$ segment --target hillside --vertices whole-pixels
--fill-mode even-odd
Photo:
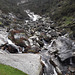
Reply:
[[[60,30],[64,28],[66,32],[67,30],[69,34],[72,39],[74,39],[75,37],[75,0],[39,0],[41,1],[37,0],[32,0],[31,2],[23,4],[20,6],[24,8],[25,7],[33,11],[38,14],[42,15],[46,14],[44,15],[50,16],[53,21],[55,22],[55,26],[60,29]]]
[[[2,64],[9,65],[9,66],[5,66],[3,69],[4,66],[0,65],[1,71],[0,70],[0,75],[9,75],[8,72],[11,75],[14,74],[19,75],[20,73],[18,74],[15,73],[17,72],[12,73],[11,71],[9,72],[9,67],[10,65],[11,66],[18,69],[22,71],[25,73],[26,73],[29,75],[75,75],[75,0],[0,0],[0,63]],[[6,69],[7,67],[8,69]]]
[[[12,12],[17,16],[24,19],[26,16],[27,18],[27,15],[22,8],[17,6],[17,3],[21,1],[22,0],[0,0],[0,11],[1,9],[3,13],[7,13]]]

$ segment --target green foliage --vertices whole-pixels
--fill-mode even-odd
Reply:
[[[73,16],[75,12],[75,1],[68,0],[64,0],[59,2],[54,6],[56,7],[52,8],[51,7],[51,12],[49,13],[53,13],[54,12],[53,16],[52,17],[53,19],[57,21],[58,20],[62,18],[64,16]],[[59,8],[59,6],[60,6],[60,7]],[[54,10],[53,11],[53,9],[54,9]]]
[[[63,19],[64,20],[65,18],[64,24],[67,25],[71,24],[72,22],[72,17],[68,17],[64,16]]]
[[[6,65],[0,64],[0,75],[28,75],[23,72],[19,70],[12,67]]]
[[[75,4],[71,4],[73,5],[67,5],[67,6],[62,8],[61,14],[64,16],[68,15],[72,15],[75,11]]]
[[[0,22],[0,25],[2,25],[2,22]]]
[[[24,11],[24,9],[22,9],[22,7],[17,6],[17,2],[21,1],[19,0],[0,0],[0,11],[1,9],[3,13],[7,13],[11,12],[15,13],[16,16],[20,14],[22,17],[23,18],[27,17],[27,15]]]

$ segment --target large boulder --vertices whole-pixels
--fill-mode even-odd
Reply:
[[[40,62],[40,55],[38,54],[2,54],[1,52],[0,57],[0,63],[7,65],[9,65],[22,71],[28,74],[29,75],[41,75],[42,70],[42,66]]]
[[[56,50],[53,51],[58,52],[56,54],[59,58],[61,61],[65,61],[65,60],[69,59],[70,62],[70,58],[75,56],[73,54],[75,51],[75,46],[73,41],[68,38],[67,38],[64,36],[61,37],[58,37],[53,43],[51,48],[50,49],[50,53],[52,49],[53,52],[52,48]]]

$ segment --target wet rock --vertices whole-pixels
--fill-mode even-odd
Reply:
[[[58,75],[63,75],[61,71],[57,66],[56,68],[55,68]]]
[[[72,56],[72,61],[75,65],[75,54],[73,58]]]
[[[48,33],[53,37],[57,37],[57,34],[55,30],[53,30]]]
[[[4,24],[5,26],[9,26],[10,25],[10,21],[5,21]]]
[[[36,43],[37,41],[41,48],[42,47],[44,46],[44,43],[42,41],[38,40],[37,39]]]
[[[2,49],[0,49],[0,54],[7,54],[10,53]]]
[[[7,15],[3,13],[1,16],[3,19],[7,19]]]
[[[51,46],[49,53],[52,54],[57,55],[58,54],[58,50],[56,48],[52,48]]]
[[[51,73],[51,75],[54,74],[53,68],[51,67],[53,67],[51,63],[50,65],[49,58],[48,60],[49,57],[45,55],[43,56],[45,57],[41,56],[41,61],[44,66],[44,70],[43,68],[44,74],[50,75]]]
[[[72,50],[73,45],[72,44],[72,40],[69,39],[65,37],[57,37],[59,38],[55,41],[55,45],[53,45],[57,48],[58,52],[58,56],[61,60],[62,61],[63,61],[71,57],[73,57],[72,52],[73,54],[73,48]]]
[[[37,31],[36,30],[35,35],[40,36],[41,35],[40,32]]]
[[[37,53],[42,50],[40,48],[36,46],[37,47],[33,47],[30,49],[26,51],[29,53]]]
[[[26,48],[27,46],[25,42],[24,43],[23,39],[16,39],[15,42],[16,45],[19,46]]]
[[[2,10],[0,10],[0,16],[2,14]]]
[[[73,32],[73,36],[75,39],[75,29]]]
[[[34,31],[32,29],[31,33],[32,37],[34,35]]]
[[[61,32],[61,35],[65,35],[67,32],[64,28]]]
[[[4,25],[1,21],[0,23],[0,27],[4,28]]]
[[[55,59],[50,58],[50,62],[55,68],[57,66],[56,61],[53,60]]]
[[[43,39],[47,42],[51,42],[51,40],[52,38],[48,36],[45,35]]]
[[[75,68],[70,66],[69,65],[69,70],[71,73],[75,73]]]
[[[8,44],[10,45],[6,45],[5,48],[7,50],[11,53],[18,53],[18,49],[17,49],[12,45]]]
[[[75,32],[71,32],[69,35],[69,37],[73,40],[75,40]]]
[[[18,46],[26,48],[28,46],[30,46],[30,43],[27,37],[28,37],[24,32],[24,30],[11,30],[10,32],[9,39],[10,39]]]
[[[58,60],[54,55],[51,55],[50,62],[52,64],[56,71],[58,75],[63,75],[62,72],[63,68],[62,70],[62,65],[61,64]]]
[[[54,25],[50,25],[51,30],[52,29],[55,29],[55,26]]]

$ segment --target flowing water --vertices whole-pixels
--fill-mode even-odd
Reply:
[[[40,52],[41,56],[41,61],[44,66],[43,73],[44,71],[43,75],[57,75],[57,73],[55,69],[50,62],[50,57],[49,50],[52,45],[54,41],[53,39],[52,42],[50,44],[46,43],[43,39],[44,47],[45,48],[49,49],[46,51],[42,50],[44,51]],[[41,16],[37,15],[34,14],[34,12],[30,12],[30,10],[25,10],[25,11],[28,15],[32,21],[36,21],[40,19],[41,18],[43,18]]]
[[[30,12],[30,10],[24,10],[28,15],[32,21],[35,21],[43,17],[40,17],[42,16],[36,15],[33,13],[35,12]]]
[[[57,49],[59,50],[59,53],[61,53],[60,55],[63,55],[63,58],[64,60],[66,59],[69,58],[69,61],[71,61],[68,63],[71,65],[73,64],[73,61],[72,61],[71,55],[68,55],[68,52],[71,54],[71,50],[67,50],[70,49],[72,47],[72,44],[71,44],[73,42],[69,41],[70,39],[68,38],[68,34],[66,34],[64,36],[58,37],[58,39],[53,39],[51,40],[51,43],[48,43],[43,40],[44,45],[43,48],[45,48],[40,52],[41,55],[41,61],[44,66],[44,68],[43,68],[43,75],[64,75],[67,74],[68,66],[66,65],[66,66],[63,66],[64,65],[64,63],[62,64],[62,62],[58,61],[58,57],[57,58],[55,56],[57,56],[58,54],[55,55],[55,54],[53,55],[50,53],[53,52],[53,50],[51,50],[54,47],[54,49],[56,49],[57,46]],[[36,21],[39,20],[40,18],[42,18],[42,21],[43,19],[46,19],[41,17],[42,16],[36,15],[33,12],[30,12],[30,10],[26,10],[25,12],[26,12],[32,21]],[[54,53],[58,52],[57,50],[54,50]],[[45,20],[42,22],[45,23]],[[47,30],[49,27],[47,27]],[[47,50],[44,50],[44,49],[47,49]],[[52,59],[54,59],[53,61]],[[50,59],[51,59],[51,62]],[[68,46],[70,46],[68,47]],[[56,64],[56,63],[58,63]],[[51,28],[50,28],[51,29]],[[74,45],[73,45],[74,46]],[[60,57],[61,58],[61,57]],[[65,57],[66,57],[66,58]],[[65,59],[64,59],[65,58]],[[57,61],[57,62],[56,61]],[[66,62],[67,63],[67,62]],[[66,68],[66,69],[65,69]],[[66,73],[65,73],[66,72]]]
[[[42,40],[44,44],[43,48],[42,49],[39,53],[41,54],[41,61],[43,65],[43,75],[64,75],[67,73],[63,74],[60,72],[64,71],[63,72],[68,70],[64,69],[65,67],[63,63],[63,61],[66,61],[64,60],[69,58],[69,64],[72,65],[73,63],[72,58],[69,57],[72,57],[70,50],[69,51],[71,44],[70,45],[71,41],[70,42],[68,38],[66,38],[66,35],[63,36],[56,38],[58,39],[54,38],[52,39],[50,43],[47,43],[43,38]],[[44,19],[46,19],[41,17],[41,16],[33,14],[35,13],[30,11],[31,10],[24,10],[28,15],[30,18],[31,21],[32,19],[32,23],[33,21],[34,23],[38,20],[42,18],[44,24],[46,21]],[[18,51],[18,53],[23,53],[19,50],[19,46],[16,46],[12,41],[7,38],[6,37],[8,44],[9,44],[15,47]],[[34,41],[31,39],[36,38],[36,40],[39,40],[37,36],[35,35],[29,38],[28,39],[30,43],[31,46],[34,45]],[[16,37],[15,38],[22,36],[24,35],[20,34],[22,35],[18,34],[14,36]],[[24,21],[26,22],[26,25],[29,21],[29,20]],[[25,50],[23,46],[22,49],[23,52]],[[59,60],[58,56],[59,58],[60,56],[61,61]],[[27,41],[25,41],[26,43],[27,45]],[[11,14],[10,14],[11,16],[13,15]],[[50,29],[48,26],[47,29],[49,28]],[[67,46],[68,44],[69,46],[70,47]],[[70,55],[67,54],[68,52],[69,54]],[[2,42],[4,43],[3,40]],[[47,24],[49,24],[48,22]],[[58,57],[56,57],[57,55]]]

